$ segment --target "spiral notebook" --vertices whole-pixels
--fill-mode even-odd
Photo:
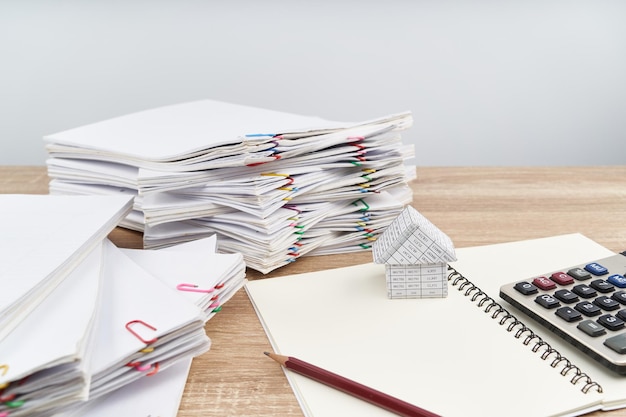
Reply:
[[[246,288],[273,347],[278,353],[294,356],[445,416],[546,416],[579,415],[595,410],[626,407],[626,379],[605,369],[575,349],[535,324],[497,298],[499,285],[547,271],[612,255],[610,251],[580,234],[572,234],[539,239],[455,250],[459,261],[451,263],[453,271],[448,298],[396,300],[386,298],[384,266],[371,264],[247,282]],[[383,416],[388,412],[286,370],[286,374],[305,415],[318,417],[354,415]],[[534,347],[534,342],[526,344],[496,318],[491,318],[497,306],[489,307],[495,300],[549,344]]]

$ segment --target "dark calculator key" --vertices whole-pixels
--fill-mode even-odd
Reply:
[[[584,301],[577,304],[576,303],[575,309],[587,316],[589,317],[594,316],[601,314],[601,309],[597,306],[591,302],[585,301]]]
[[[589,298],[594,297],[598,294],[595,290],[588,286],[584,284],[578,284],[572,288],[572,291],[576,294],[583,298]]]
[[[605,334],[606,330],[596,322],[591,320],[584,320],[577,325],[577,328],[581,330],[590,336],[595,337]]]
[[[626,353],[626,334],[623,333],[618,335],[608,338],[604,341],[604,345],[608,346],[616,352],[622,354]]]
[[[593,301],[594,304],[603,309],[609,311],[615,310],[619,308],[620,304],[616,301],[606,296],[602,296],[597,298]]]
[[[569,275],[562,272],[556,272],[551,275],[550,279],[560,285],[568,285],[574,282],[574,279]]]
[[[612,284],[620,288],[626,288],[626,279],[623,275],[619,274],[613,274],[607,278],[607,281]]]
[[[594,275],[599,276],[607,274],[608,272],[607,268],[595,262],[591,262],[593,263],[587,264],[584,268],[584,269]]]
[[[624,291],[618,291],[613,294],[612,294],[611,298],[621,303],[622,304],[626,304],[626,292]]]
[[[527,282],[520,282],[516,284],[515,284],[514,288],[519,292],[525,295],[528,295],[533,294],[538,292],[538,288],[533,285]]]
[[[542,276],[543,277],[538,277],[534,279],[532,283],[539,288],[543,290],[550,290],[556,288],[556,284],[554,282],[547,278]]]
[[[555,314],[568,322],[573,322],[581,319],[582,317],[581,313],[569,307],[561,307],[556,310]]]
[[[615,287],[611,284],[604,280],[600,279],[592,281],[589,285],[591,287],[602,293],[606,293],[611,292],[615,290]]]
[[[535,298],[535,302],[536,302],[546,308],[549,309],[558,307],[560,304],[558,300],[552,296],[548,294],[544,294],[540,295]]]
[[[610,314],[606,314],[601,316],[596,320],[605,327],[610,330],[618,330],[624,327],[624,321],[619,318],[614,316]]]
[[[591,278],[591,276],[588,272],[581,268],[573,268],[568,271],[568,274],[577,280],[585,280]]]
[[[625,321],[626,321],[626,310],[621,310],[616,313],[616,316]]]
[[[570,291],[565,289],[560,289],[562,290],[557,290],[554,295],[555,297],[556,298],[565,303],[568,304],[579,301],[579,297],[575,294]]]

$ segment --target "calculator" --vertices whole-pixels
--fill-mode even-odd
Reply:
[[[580,265],[575,265],[505,285],[500,288],[500,297],[514,306],[608,368],[622,375],[626,374],[626,251],[619,254]]]

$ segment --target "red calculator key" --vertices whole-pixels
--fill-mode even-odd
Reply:
[[[534,278],[532,283],[539,288],[543,290],[550,290],[556,288],[556,284],[554,282],[547,278],[542,276],[543,277],[540,277]]]
[[[560,285],[568,285],[574,282],[574,279],[569,275],[563,272],[556,272],[551,275],[551,280],[555,282]]]

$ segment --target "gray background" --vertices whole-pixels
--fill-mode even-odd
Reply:
[[[357,121],[406,110],[412,110],[416,124],[403,137],[416,145],[418,165],[576,165],[624,164],[626,153],[626,0],[472,1],[272,1],[35,1],[0,1],[0,165],[43,165],[46,156],[42,140],[43,135],[139,110],[196,99],[208,98],[345,121]]]

